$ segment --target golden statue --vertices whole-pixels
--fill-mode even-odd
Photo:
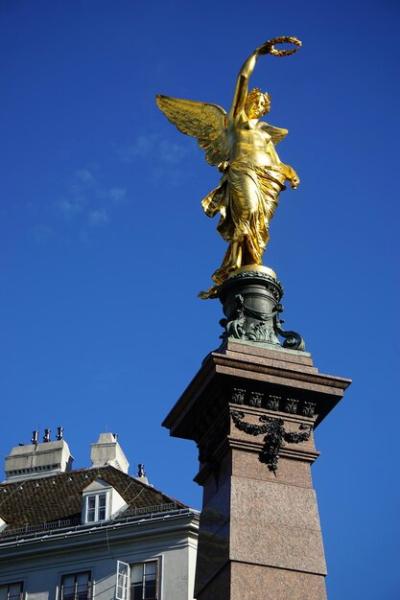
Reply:
[[[182,132],[196,138],[200,146],[205,150],[207,162],[218,168],[223,174],[218,186],[202,200],[202,206],[207,216],[212,217],[220,212],[220,219],[217,229],[229,245],[221,265],[211,277],[216,285],[206,292],[200,292],[200,298],[216,297],[219,287],[231,273],[247,265],[261,265],[263,253],[269,240],[269,225],[278,204],[279,193],[284,190],[287,179],[294,190],[299,184],[299,177],[292,167],[280,161],[274,146],[286,137],[288,130],[272,126],[259,119],[270,111],[271,97],[256,87],[249,92],[248,83],[260,55],[271,54],[277,56],[286,56],[294,53],[302,44],[297,38],[285,36],[267,41],[255,50],[244,63],[238,75],[232,106],[228,114],[218,105],[157,95],[157,105],[171,122]],[[275,44],[292,43],[294,48],[277,50]]]

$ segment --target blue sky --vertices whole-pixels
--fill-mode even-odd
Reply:
[[[229,106],[236,74],[245,57],[263,40],[278,35],[297,35],[305,45],[293,58],[260,60],[253,82],[272,94],[271,124],[288,128],[290,133],[279,149],[282,160],[296,167],[302,181],[300,189],[282,194],[264,262],[276,270],[284,286],[285,325],[302,333],[320,371],[354,378],[344,400],[316,432],[321,456],[312,470],[319,501],[329,572],[329,600],[396,600],[400,586],[398,574],[399,498],[397,447],[399,409],[395,381],[398,369],[398,205],[399,5],[395,0],[367,1],[210,2],[156,1],[148,4],[124,0],[0,0],[0,147],[1,151],[0,206],[1,371],[0,392],[3,408],[0,429],[0,447],[3,458],[14,444],[29,441],[31,429],[62,425],[78,466],[89,465],[89,446],[101,431],[116,431],[132,464],[145,463],[150,480],[158,487],[198,508],[202,490],[193,483],[197,458],[194,443],[171,439],[160,423],[201,364],[202,358],[218,345],[220,309],[217,302],[197,300],[197,292],[205,288],[225,249],[212,222],[201,213],[200,200],[218,181],[218,173],[208,166],[194,141],[178,133],[155,107],[156,92]]]

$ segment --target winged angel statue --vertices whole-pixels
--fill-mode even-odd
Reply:
[[[297,38],[285,36],[269,40],[256,49],[244,63],[238,75],[232,105],[229,114],[219,105],[157,95],[157,105],[166,116],[181,132],[194,137],[205,151],[208,163],[218,168],[222,174],[219,185],[202,200],[202,206],[207,216],[212,217],[219,213],[220,219],[217,229],[223,238],[229,245],[221,265],[212,276],[215,285],[207,291],[199,294],[201,298],[215,297],[218,293],[218,288],[231,273],[247,265],[261,265],[263,253],[269,240],[269,225],[277,207],[279,195],[288,180],[293,190],[299,186],[299,177],[292,167],[280,161],[275,146],[286,137],[288,130],[273,126],[259,119],[270,111],[271,97],[256,87],[249,91],[248,83],[259,56],[268,54],[284,56],[294,53],[302,44]],[[293,44],[292,48],[278,49],[274,46],[281,44]]]

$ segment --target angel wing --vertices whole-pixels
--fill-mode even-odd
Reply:
[[[266,122],[263,122],[263,127],[271,137],[273,144],[277,144],[283,140],[287,135],[288,134],[288,130],[284,128],[281,128],[273,126]]]
[[[165,115],[181,132],[196,138],[201,148],[205,150],[208,163],[212,165],[217,165],[222,162],[227,161],[229,157],[229,149],[226,130],[227,126],[227,114],[225,110],[218,105],[183,99],[175,98],[162,95],[156,95],[156,101],[158,106]]]

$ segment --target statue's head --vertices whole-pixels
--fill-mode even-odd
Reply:
[[[270,111],[271,101],[271,97],[267,92],[263,92],[258,88],[254,88],[248,93],[246,101],[245,109],[247,116],[251,119],[255,118],[259,118],[266,114]]]

